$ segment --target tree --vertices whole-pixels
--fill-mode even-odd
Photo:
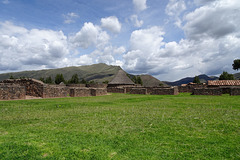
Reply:
[[[200,84],[200,81],[199,76],[195,76],[193,82],[194,83]]]
[[[142,80],[140,76],[137,76],[136,80],[136,84],[140,84],[143,85],[143,84]]]
[[[232,65],[234,70],[238,70],[240,67],[240,59],[235,59],[237,60],[234,60]]]
[[[39,80],[45,83],[45,81],[43,77],[39,77],[41,78]]]
[[[9,79],[15,79],[12,74]]]
[[[79,79],[77,74],[74,74],[70,80],[69,79],[69,83],[74,84],[78,84],[79,83]]]
[[[219,80],[234,80],[234,78],[233,74],[229,74],[228,72],[222,71],[224,72],[220,75]]]
[[[53,82],[51,76],[50,76],[46,78],[45,83],[49,84],[53,84]],[[60,81],[60,83],[61,83],[61,82]]]
[[[87,84],[87,82],[84,78],[79,82],[82,84]]]
[[[57,74],[55,78],[55,82],[56,84],[60,84],[62,82],[66,83],[65,82],[65,80],[62,74]]]

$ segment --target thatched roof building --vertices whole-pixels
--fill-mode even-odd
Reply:
[[[112,87],[123,86],[127,86],[131,85],[129,86],[133,85],[132,86],[136,84],[126,75],[126,74],[123,70],[119,70],[115,77],[113,79],[108,85],[108,87]]]

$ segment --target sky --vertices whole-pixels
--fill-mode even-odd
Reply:
[[[232,73],[237,73],[232,68],[233,59],[240,59],[240,0],[120,0],[14,0],[0,0],[0,73],[15,72],[20,71],[59,68],[71,66],[78,66],[102,63],[121,66],[127,72],[133,74],[150,74],[160,80],[173,81],[189,76],[193,77],[200,74],[214,75],[218,75],[225,71]]]

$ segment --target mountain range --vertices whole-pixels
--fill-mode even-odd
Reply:
[[[72,75],[76,74],[78,75],[80,80],[83,79],[87,81],[93,81],[99,83],[101,83],[107,81],[111,81],[121,68],[122,67],[118,66],[107,65],[103,63],[99,63],[99,64],[88,65],[84,66],[76,66],[61,68],[53,69],[49,69],[32,71],[28,71],[16,72],[0,74],[0,81],[7,79],[11,77],[18,78],[22,77],[38,79],[42,78],[46,78],[50,76],[53,80],[57,74],[62,74],[66,81],[67,80],[71,79]],[[182,84],[186,84],[190,82],[193,82],[194,77],[187,77],[174,82],[161,81],[154,77],[150,75],[140,75],[141,78],[144,86],[148,87],[155,86],[178,86]],[[209,80],[217,80],[218,78],[219,77],[212,76],[210,77],[204,74],[200,75],[199,76],[200,82],[203,83],[207,82]],[[237,74],[234,74],[235,79],[240,79],[240,73],[235,73]]]

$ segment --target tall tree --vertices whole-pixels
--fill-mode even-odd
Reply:
[[[220,75],[219,80],[234,80],[234,78],[233,74],[229,74],[228,72],[222,71],[224,72]]]
[[[195,76],[193,82],[194,83],[200,84],[200,81],[199,76]]]
[[[49,84],[53,84],[53,80],[52,80],[51,76],[50,76],[46,78],[45,83]]]
[[[240,59],[235,59],[237,60],[234,60],[232,65],[234,70],[238,70],[240,67]]]
[[[79,83],[79,79],[77,74],[74,74],[70,80],[69,79],[69,83],[74,84],[78,84]]]
[[[55,78],[55,82],[56,84],[60,84],[62,82],[66,83],[65,82],[65,80],[62,74],[57,74]]]

